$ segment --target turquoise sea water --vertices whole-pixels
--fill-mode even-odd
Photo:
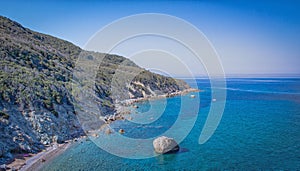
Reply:
[[[179,153],[162,155],[146,159],[127,159],[110,154],[97,146],[91,141],[87,141],[79,142],[62,154],[46,165],[42,170],[300,170],[300,79],[288,79],[236,78],[234,79],[227,79],[227,97],[225,110],[221,121],[217,129],[211,138],[204,144],[198,144],[198,139],[207,117],[211,102],[210,87],[209,81],[204,79],[197,80],[199,88],[205,91],[199,93],[193,93],[201,98],[200,108],[196,122],[193,126],[191,131],[188,135],[180,144],[181,150]],[[144,102],[138,104],[137,114],[131,114],[133,120],[149,120],[150,124],[138,124],[127,121],[119,121],[112,124],[111,127],[117,131],[120,127],[126,131],[125,136],[133,138],[146,138],[159,136],[169,129],[175,122],[181,106],[182,97],[174,97],[166,100],[157,100],[153,102]],[[150,121],[157,119],[155,113],[147,113],[147,116],[138,113],[148,112],[152,105],[159,114],[164,103],[166,106],[162,115],[155,121]],[[187,94],[184,98],[191,100],[186,107],[192,109],[197,106]],[[145,150],[153,150],[152,144]],[[119,133],[114,133],[108,136],[114,136]],[[183,122],[183,124],[188,124],[191,122]],[[103,138],[100,135],[99,142]],[[183,133],[178,130],[177,134]]]

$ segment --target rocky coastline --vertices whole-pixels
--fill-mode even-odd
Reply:
[[[193,88],[189,88],[184,90],[165,94],[152,96],[148,96],[139,98],[129,99],[122,101],[119,102],[115,104],[115,108],[116,112],[112,115],[107,115],[102,118],[107,124],[108,124],[116,120],[123,120],[125,119],[124,115],[130,114],[131,111],[130,111],[129,107],[135,108],[139,108],[138,107],[136,104],[136,103],[149,100],[155,100],[164,98],[168,98],[176,96],[183,95],[193,92],[198,92],[201,90]]]
[[[0,53],[0,147],[0,166],[2,170],[6,169],[8,163],[12,163],[20,158],[19,163],[57,144],[63,144],[86,135],[100,136],[94,131],[117,119],[123,119],[127,111],[122,109],[128,106],[138,108],[133,103],[145,100],[175,96],[189,91],[189,86],[186,82],[154,73],[140,67],[127,58],[117,55],[87,51],[76,46],[70,42],[48,35],[36,32],[24,27],[20,24],[0,15],[0,40],[1,44]],[[90,73],[88,69],[85,73],[82,67],[95,64],[98,59],[102,61],[97,72],[94,86],[80,79],[81,74]],[[91,98],[100,110],[90,111],[90,103],[82,107],[78,92],[89,92],[91,87],[96,96]],[[123,74],[118,81],[113,82],[117,71]],[[76,67],[77,60],[82,59],[81,67]],[[86,118],[85,115],[90,116],[95,119]],[[113,92],[111,87],[117,88]],[[120,130],[121,134],[127,130]],[[10,168],[15,171],[18,168]],[[81,73],[78,75],[74,75],[74,73]],[[113,100],[117,99],[122,102]]]
[[[99,137],[99,134],[96,132],[102,131],[106,134],[110,134],[114,132],[108,128],[109,124],[117,120],[121,120],[128,119],[127,115],[131,112],[128,108],[131,107],[135,108],[136,103],[148,100],[154,100],[164,98],[168,98],[176,96],[184,95],[193,92],[197,92],[200,90],[192,88],[181,91],[177,91],[173,93],[169,93],[161,95],[153,96],[149,96],[141,98],[131,99],[125,100],[120,102],[115,105],[116,109],[116,113],[112,115],[108,115],[102,118],[107,123],[103,125],[99,130],[95,130],[88,133],[88,135],[80,136],[80,137],[65,141],[62,143],[58,143],[56,142],[50,143],[46,149],[38,153],[31,153],[21,156],[16,156],[14,160],[10,163],[6,165],[1,166],[7,170],[36,170],[40,169],[46,162],[49,162],[57,156],[64,152],[67,149],[71,147],[74,143],[83,141],[88,139],[88,136]]]

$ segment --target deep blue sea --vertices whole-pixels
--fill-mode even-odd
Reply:
[[[300,170],[300,79],[292,78],[233,78],[227,80],[227,96],[225,109],[221,120],[215,132],[208,141],[203,144],[199,144],[198,140],[207,117],[212,101],[210,84],[209,80],[203,79],[197,80],[198,86],[202,91],[193,94],[200,98],[200,104],[195,104],[195,100],[188,95],[174,97],[163,100],[157,100],[149,102],[142,102],[138,104],[139,108],[131,114],[133,121],[119,121],[115,122],[110,126],[117,131],[112,134],[102,136],[116,136],[120,127],[126,131],[122,136],[144,139],[159,136],[169,130],[176,121],[179,111],[183,107],[181,103],[184,99],[190,103],[185,103],[184,108],[190,109],[192,117],[194,111],[198,111],[195,123],[189,121],[188,117],[181,123],[182,129],[186,128],[183,124],[191,124],[192,129],[185,139],[180,143],[181,151],[174,154],[167,154],[145,159],[129,159],[116,156],[109,153],[101,149],[91,141],[78,142],[62,154],[46,165],[42,170]],[[147,121],[143,124],[133,123],[140,120]],[[174,135],[183,133],[179,127]],[[145,150],[153,150],[152,143]],[[157,116],[155,111],[162,114]],[[198,87],[187,80],[194,87]],[[97,141],[101,141],[101,134]],[[217,98],[215,103],[219,103]],[[136,148],[140,151],[139,147]]]

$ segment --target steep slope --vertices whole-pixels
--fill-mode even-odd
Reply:
[[[83,84],[73,76],[73,73],[78,57],[82,55],[88,59],[103,58],[102,62],[98,70],[95,82],[95,91],[99,100],[99,108],[103,115],[115,113],[114,105],[116,102],[130,98],[135,98],[175,92],[188,88],[190,87],[182,81],[152,73],[135,65],[132,61],[120,56],[85,51],[74,45],[66,41],[47,35],[32,31],[9,19],[0,16],[0,124],[0,163],[3,163],[12,158],[12,154],[30,152],[36,153],[52,142],[58,142],[77,137],[84,134],[78,121],[74,108],[76,101],[73,97],[71,92],[75,84]],[[117,73],[122,73],[122,77],[116,77]],[[76,91],[83,91],[84,87]]]

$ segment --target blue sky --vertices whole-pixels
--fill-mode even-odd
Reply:
[[[52,35],[70,41],[75,44],[82,47],[96,31],[115,20],[130,15],[142,13],[162,13],[172,15],[183,19],[191,23],[204,33],[214,46],[220,57],[224,67],[225,72],[229,75],[244,74],[300,74],[300,65],[300,1],[189,1],[103,1],[99,2],[94,0],[82,1],[61,0],[45,1],[17,1],[11,0],[1,2],[0,14],[12,19],[33,30]]]

